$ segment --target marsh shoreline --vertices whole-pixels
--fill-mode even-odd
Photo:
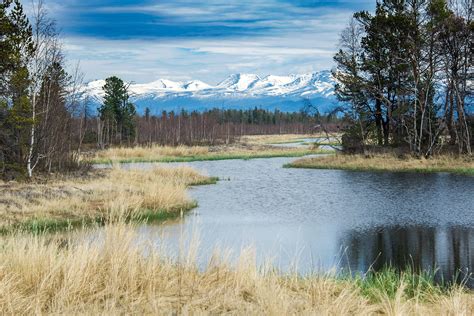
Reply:
[[[284,166],[286,168],[317,169],[328,169],[367,172],[395,172],[418,173],[449,173],[474,176],[474,159],[467,157],[461,158],[453,156],[444,155],[433,157],[429,159],[417,159],[410,157],[400,157],[390,154],[377,154],[367,157],[360,155],[347,155],[340,154],[322,157],[312,158],[305,158],[297,160]]]

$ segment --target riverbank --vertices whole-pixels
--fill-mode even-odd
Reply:
[[[51,179],[47,181],[37,181],[32,183],[0,182],[0,233],[6,233],[14,231],[21,231],[40,232],[45,230],[52,231],[122,220],[158,221],[178,217],[184,212],[196,207],[196,203],[188,198],[186,190],[187,186],[216,183],[217,179],[203,176],[189,167],[169,168],[157,168],[150,170],[126,170],[115,165],[111,170],[94,170],[85,175],[80,176]]]
[[[257,268],[255,254],[250,250],[243,254],[235,265],[231,265],[215,256],[204,271],[200,271],[195,264],[196,248],[179,256],[178,262],[169,259],[149,242],[140,240],[134,228],[128,225],[117,224],[112,226],[106,226],[99,242],[85,242],[75,238],[22,235],[0,238],[0,311],[5,314],[129,314],[210,314],[283,315],[296,314],[359,315],[377,314],[388,315],[471,315],[474,311],[474,296],[460,287],[442,288],[433,284],[430,279],[408,273],[401,276],[390,270],[364,278],[339,278],[331,275],[302,277],[295,274],[281,274],[272,267]]]
[[[360,155],[344,155],[340,154],[321,157],[309,158],[304,158],[285,165],[285,167],[292,168],[325,169],[334,169],[356,171],[375,171],[431,173],[444,172],[467,175],[474,175],[474,159],[471,157],[458,157],[446,155],[439,156],[428,159],[416,159],[409,157],[400,158],[394,155],[388,154],[381,154],[368,157]]]
[[[182,146],[174,147],[154,145],[150,147],[134,147],[130,148],[124,147],[116,148],[112,148],[96,152],[92,156],[85,159],[94,164],[147,162],[184,162],[241,159],[271,158],[282,157],[301,157],[314,154],[328,153],[328,151],[315,148],[279,148],[269,145],[243,144],[239,144],[216,146],[212,147],[206,146]]]

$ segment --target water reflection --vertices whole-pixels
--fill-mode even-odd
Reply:
[[[342,238],[341,245],[345,250],[342,267],[349,267],[351,271],[367,271],[371,269],[378,271],[388,266],[402,270],[409,266],[416,271],[430,271],[436,273],[435,277],[437,281],[451,282],[449,281],[466,282],[468,286],[474,287],[474,280],[470,274],[474,269],[474,252],[470,248],[474,241],[474,232],[471,228],[457,226],[432,228],[423,226],[399,227],[384,227],[361,231],[351,231]]]

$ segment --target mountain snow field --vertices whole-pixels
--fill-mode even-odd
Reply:
[[[189,111],[195,110],[200,111],[212,108],[228,108],[245,109],[255,107],[263,108],[271,110],[276,109],[289,112],[294,111],[299,111],[307,100],[323,109],[328,109],[337,103],[334,94],[334,80],[329,70],[308,74],[282,76],[270,75],[263,77],[253,74],[233,74],[215,86],[198,80],[193,80],[185,82],[180,82],[163,79],[144,84],[131,84],[129,88],[131,100],[137,107],[138,111],[142,112],[147,106],[153,114],[157,114],[164,110],[168,111],[185,109]],[[104,94],[102,89],[106,80],[97,80],[90,82],[84,86],[83,91],[93,105],[101,104]]]

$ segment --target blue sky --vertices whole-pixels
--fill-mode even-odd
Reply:
[[[200,79],[213,85],[233,73],[255,73],[259,75],[276,74],[304,73],[332,68],[332,56],[337,49],[338,35],[348,22],[353,12],[359,10],[371,10],[375,0],[350,1],[346,0],[332,1],[304,0],[242,0],[238,1],[224,0],[154,0],[131,1],[101,0],[45,0],[52,16],[58,21],[65,43],[64,48],[71,63],[80,60],[81,67],[87,80],[99,79],[113,74],[138,83],[164,78],[175,80]]]

